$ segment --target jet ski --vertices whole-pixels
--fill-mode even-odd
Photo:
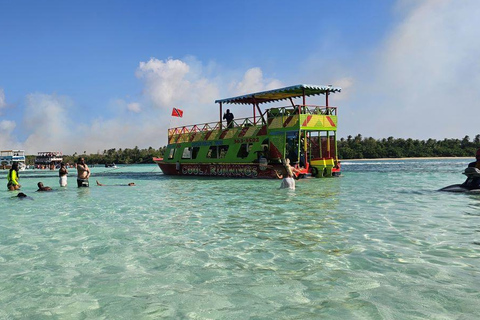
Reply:
[[[466,181],[462,184],[456,184],[445,187],[438,191],[455,192],[480,192],[480,170],[475,167],[469,167],[462,173],[467,176]]]

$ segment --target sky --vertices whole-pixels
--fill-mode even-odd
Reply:
[[[450,139],[480,134],[480,126],[476,118],[480,107],[480,0],[376,0],[348,1],[300,0],[296,1],[274,0],[204,0],[68,1],[0,0],[0,149],[24,149],[28,155],[42,151],[61,151],[65,154],[102,152],[112,148],[158,148],[167,144],[167,128],[218,121],[218,110],[215,100],[297,84],[330,85],[341,87],[342,91],[331,96],[329,102],[338,108],[338,138],[358,135],[375,138]],[[228,105],[237,118],[251,116],[251,106]],[[171,117],[173,107],[183,110],[183,118]],[[312,98],[306,103],[324,105],[324,98]]]

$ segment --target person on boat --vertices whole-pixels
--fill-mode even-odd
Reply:
[[[233,128],[233,121],[234,117],[233,113],[231,113],[229,109],[227,109],[223,116],[223,119],[226,120],[228,129],[229,128]]]
[[[470,190],[475,189],[480,189],[480,178],[478,174],[469,174],[466,180],[461,186]],[[475,168],[479,170],[480,170],[480,148],[479,148],[476,153],[476,161],[469,163],[466,171],[467,173],[467,170],[473,170],[468,168]]]
[[[47,186],[44,186],[42,182],[38,182],[37,187],[38,185],[38,190],[36,191],[52,191],[52,188]]]
[[[135,183],[133,182],[128,183],[127,185],[119,184],[113,185],[116,186],[135,186]],[[107,186],[107,185],[100,183],[97,179],[96,182],[97,186]]]
[[[85,160],[82,156],[78,161],[77,166],[77,186],[80,187],[89,187],[89,183],[88,179],[89,179],[91,173],[89,168],[87,164],[86,165]]]
[[[65,163],[61,163],[61,166],[59,170],[59,183],[61,187],[63,187],[67,186],[67,179],[68,171],[66,167]]]
[[[11,169],[10,169],[7,177],[8,181],[7,186],[8,190],[11,191],[17,190],[21,188],[21,186],[18,181],[19,180],[19,176],[18,172],[19,170],[18,166],[18,162],[14,162],[12,165]]]

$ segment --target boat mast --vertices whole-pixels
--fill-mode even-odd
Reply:
[[[331,157],[330,146],[330,131],[327,131],[327,157],[329,158]],[[326,106],[327,114],[329,114],[328,107],[329,90],[327,89],[325,94],[326,98]],[[330,84],[329,87],[331,86]]]

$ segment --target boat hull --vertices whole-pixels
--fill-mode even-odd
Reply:
[[[159,161],[155,161],[165,175],[184,176],[207,176],[212,177],[233,178],[278,179],[275,170],[282,170],[282,165],[268,167],[258,164],[230,164],[226,163],[210,164],[193,163],[183,164],[167,163]]]

